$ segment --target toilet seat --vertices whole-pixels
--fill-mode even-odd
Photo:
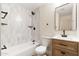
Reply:
[[[43,55],[46,51],[46,47],[44,46],[40,46],[35,49],[37,55]]]

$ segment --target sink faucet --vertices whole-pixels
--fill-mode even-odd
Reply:
[[[65,30],[63,30],[63,35],[65,35]]]
[[[2,50],[7,49],[7,48],[4,44],[2,49],[1,47]]]
[[[63,37],[67,37],[67,35],[65,35],[65,30],[63,30],[62,38]]]

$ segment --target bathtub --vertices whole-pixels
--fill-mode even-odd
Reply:
[[[34,45],[32,42],[27,42],[29,43],[25,43],[18,45],[17,45],[13,47],[8,48],[3,50],[1,50],[1,56],[32,56],[33,53],[35,49],[35,47],[39,45],[40,44],[36,42]]]

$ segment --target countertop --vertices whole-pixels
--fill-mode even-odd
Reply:
[[[69,35],[66,37],[62,37],[61,35],[58,35],[54,36],[44,36],[41,38],[48,39],[52,39],[50,40],[56,39],[63,40],[72,41],[79,42],[79,36],[73,35]]]

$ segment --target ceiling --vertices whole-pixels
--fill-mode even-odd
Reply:
[[[20,6],[24,7],[28,9],[34,9],[46,4],[48,3],[2,3],[2,4],[15,6]]]
[[[45,4],[46,3],[21,3],[19,4],[29,9],[33,9],[41,6]]]

